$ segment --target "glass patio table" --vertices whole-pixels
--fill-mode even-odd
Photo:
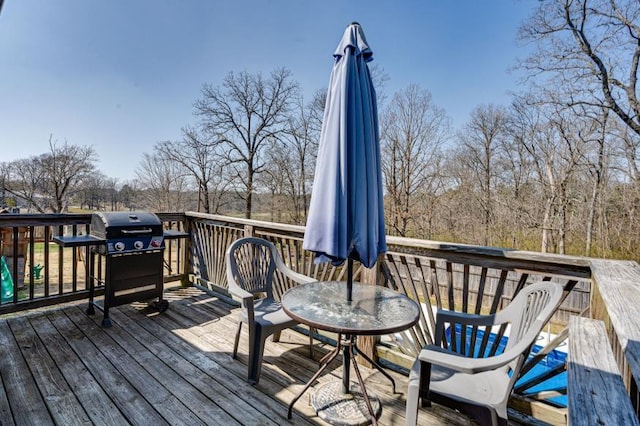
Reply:
[[[320,362],[321,367],[307,383],[300,393],[290,402],[287,415],[290,419],[293,406],[334,359],[343,351],[343,381],[334,381],[318,386],[312,399],[312,404],[319,416],[329,423],[342,425],[363,424],[370,422],[376,424],[381,411],[380,403],[375,396],[368,395],[356,359],[357,353],[362,356],[391,381],[395,394],[395,383],[392,377],[377,363],[359,349],[357,345],[357,337],[365,335],[374,336],[395,333],[409,328],[418,322],[420,309],[417,303],[406,296],[387,288],[353,282],[352,301],[347,301],[345,281],[319,281],[295,286],[284,293],[281,303],[285,312],[299,322],[318,329],[338,333],[336,348],[324,357]],[[350,364],[354,367],[360,390],[351,387],[349,378]],[[364,417],[361,407],[363,401],[370,418]]]

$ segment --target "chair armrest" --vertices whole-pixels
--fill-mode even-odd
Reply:
[[[276,265],[277,269],[281,271],[286,277],[298,283],[308,283],[317,281],[318,280],[294,271],[286,265],[278,253],[274,253],[274,257],[276,261]]]
[[[422,349],[418,356],[419,361],[444,367],[467,374],[476,374],[485,371],[494,370],[507,364],[513,360],[514,356],[503,356],[506,354],[485,358],[469,358],[455,353],[434,345],[429,345]],[[519,354],[515,354],[517,357]]]
[[[232,298],[236,300],[240,299],[239,301],[241,304],[241,308],[246,315],[249,323],[254,323],[254,298],[255,296],[251,293],[244,290],[234,283],[236,282],[229,281],[229,293],[231,294]]]
[[[450,351],[436,345],[428,345],[423,348],[417,357],[420,361],[441,366],[465,373],[470,374],[474,374],[499,368],[508,364],[521,355],[527,355],[537,334],[537,330],[532,330],[527,333],[513,346],[508,350],[499,355],[483,358],[469,358]]]
[[[317,281],[317,279],[312,278],[303,274],[296,272],[287,267],[285,267],[285,268],[281,270],[285,276],[296,282],[301,284],[304,283],[308,283]]]
[[[496,314],[485,315],[471,314],[448,310],[439,309],[436,314],[436,320],[442,324],[447,323],[467,324],[473,326],[489,326],[500,325],[496,318]]]
[[[248,302],[252,303],[254,299],[254,295],[251,293],[241,288],[230,281],[228,288],[230,294],[235,298],[239,299],[243,302]]]
[[[227,276],[228,290],[233,299],[238,300],[238,298],[243,310],[246,314],[249,322],[253,322],[254,318],[254,295],[240,287],[236,282],[234,276],[232,269],[228,264],[227,267]]]

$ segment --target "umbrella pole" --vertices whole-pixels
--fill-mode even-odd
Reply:
[[[343,394],[350,393],[350,372],[351,350],[352,352],[351,343],[351,335],[347,335],[343,337],[344,341],[343,352],[343,369],[342,386],[342,390]]]
[[[348,302],[352,302],[352,297],[353,275],[353,259],[349,258],[348,257],[347,264],[347,300]]]
[[[350,369],[351,353],[352,349],[351,345],[352,337],[348,335],[344,337],[346,341],[343,350],[343,376],[342,380],[343,384],[342,389],[345,394],[350,392]],[[347,284],[346,288],[347,294],[346,296],[348,303],[352,302],[353,272],[353,259],[349,258],[347,260]]]

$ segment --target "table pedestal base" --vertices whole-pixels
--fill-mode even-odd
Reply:
[[[343,386],[342,381],[331,381],[316,387],[311,402],[319,417],[328,423],[333,425],[354,426],[362,426],[371,424],[372,422],[364,397],[360,388],[356,383],[351,383],[350,393],[343,393]],[[371,393],[367,392],[368,397],[376,419],[380,416],[382,409],[379,399]]]

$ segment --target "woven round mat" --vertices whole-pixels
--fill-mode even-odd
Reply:
[[[370,415],[359,385],[355,383],[351,383],[350,393],[344,394],[342,391],[342,381],[332,381],[316,386],[311,402],[319,417],[328,423],[334,425],[363,426],[371,423]],[[375,417],[379,418],[382,408],[378,398],[370,392],[367,392]]]

